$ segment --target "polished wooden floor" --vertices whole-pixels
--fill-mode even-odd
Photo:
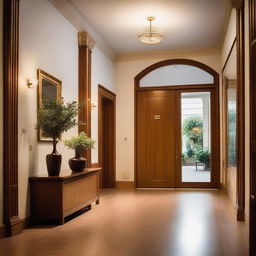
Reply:
[[[152,190],[107,190],[102,193],[100,205],[61,226],[41,227],[26,230],[16,237],[0,240],[0,256],[7,256],[123,256],[227,256],[248,256],[248,251],[244,223],[236,223],[234,211],[223,193],[219,191],[180,191],[164,190],[160,191]]]

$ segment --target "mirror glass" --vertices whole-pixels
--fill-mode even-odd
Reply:
[[[60,100],[61,100],[61,90],[62,82],[58,79],[56,78],[44,71],[39,69],[38,72],[38,110],[42,105],[43,99],[48,99],[55,100],[53,99]],[[45,137],[41,130],[38,130],[38,140],[41,141],[51,141],[51,138],[49,138]]]
[[[231,168],[236,167],[237,163],[237,129],[236,131],[237,123],[237,67],[236,63],[237,58],[236,49],[236,43],[235,43],[227,62],[223,72],[224,86],[224,95],[225,117],[225,122],[227,139],[226,144],[226,167]]]
[[[48,80],[44,78],[42,80],[42,96],[44,100],[44,98],[51,99],[56,99],[57,97],[57,86],[55,84]]]

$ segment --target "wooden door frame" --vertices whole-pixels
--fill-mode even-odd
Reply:
[[[249,0],[249,48],[250,68],[249,66],[250,73],[249,77],[250,81],[250,92],[249,90],[250,96],[250,196],[249,200],[250,204],[249,229],[249,237],[250,255],[255,255],[256,251],[256,246],[255,242],[256,238],[256,223],[255,216],[252,215],[255,211],[255,198],[256,184],[255,178],[256,176],[255,168],[256,169],[255,159],[256,151],[255,139],[256,135],[255,130],[255,126],[256,121],[255,116],[256,105],[255,101],[256,83],[255,75],[256,77],[255,66],[256,60],[255,53],[256,55],[256,50],[253,51],[253,48],[256,47],[256,16],[255,12],[256,8],[256,0]]]
[[[237,181],[237,192],[238,190],[237,199],[238,208],[237,211],[237,221],[244,221],[245,217],[245,87],[244,82],[245,78],[244,57],[245,59],[244,38],[244,0],[233,0],[233,7],[236,8],[236,27],[237,49],[237,120],[238,118],[237,127],[237,145],[238,149],[237,164],[238,168]]]
[[[207,88],[200,89],[196,88],[184,89],[176,89],[176,105],[181,106],[180,98],[181,93],[186,92],[210,92],[210,103],[211,137],[211,152],[214,152],[211,157],[211,182],[181,182],[182,175],[181,155],[182,150],[181,145],[182,147],[181,138],[181,132],[176,136],[177,140],[179,138],[180,141],[176,141],[176,147],[177,153],[179,157],[178,161],[176,161],[176,170],[178,170],[176,177],[176,187],[181,188],[220,188],[220,173],[219,166],[220,146],[219,148],[220,143],[219,122],[215,120],[219,120],[219,111],[216,111],[218,103],[218,96],[216,93],[216,88],[211,88],[205,89]],[[181,130],[181,107],[176,109],[177,115],[176,126],[176,130],[179,131]],[[215,130],[215,134],[213,133]]]
[[[194,60],[186,59],[170,59],[161,61],[149,66],[136,75],[134,79],[134,134],[135,132],[134,139],[134,160],[135,184],[138,188],[138,181],[137,158],[137,94],[139,91],[154,90],[159,90],[180,89],[211,89],[215,88],[216,94],[217,116],[216,120],[217,120],[218,131],[220,131],[220,125],[219,102],[219,74],[213,69],[207,65],[203,63]],[[149,73],[158,68],[171,65],[179,65],[177,64],[184,65],[188,65],[196,67],[201,69],[205,71],[213,76],[214,80],[212,84],[201,84],[187,85],[169,86],[147,87],[140,87],[140,80]],[[217,163],[216,166],[220,166],[220,132],[218,132],[218,138],[215,140],[219,141],[218,145],[218,150],[216,159]]]
[[[102,167],[103,159],[103,133],[102,112],[102,101],[104,98],[110,100],[113,104],[113,120],[114,124],[113,135],[113,153],[114,151],[113,160],[113,165],[114,169],[112,174],[114,178],[113,184],[116,184],[116,94],[99,84],[98,87],[98,159],[98,165]]]

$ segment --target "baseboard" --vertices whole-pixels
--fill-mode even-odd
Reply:
[[[29,228],[32,224],[31,225],[31,221],[30,217],[27,217],[23,219],[20,219],[16,217],[11,219],[11,226],[9,235],[7,233],[6,227],[3,223],[2,226],[0,223],[0,239],[4,238],[8,236],[12,236],[19,234],[23,231],[23,229]]]
[[[135,187],[135,182],[133,181],[116,181],[116,188],[119,189],[134,189]]]
[[[5,225],[3,224],[1,225],[0,226],[0,239],[4,238],[5,237],[6,237]]]
[[[241,222],[245,221],[245,213],[243,208],[238,208],[237,211],[237,221],[241,221]]]
[[[21,233],[23,229],[24,223],[24,219],[21,219],[17,216],[10,218],[10,228],[11,229],[7,230],[7,236],[13,236]]]

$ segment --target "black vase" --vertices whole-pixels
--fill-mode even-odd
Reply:
[[[61,167],[62,155],[58,154],[57,149],[56,151],[57,140],[53,140],[53,150],[51,154],[47,154],[46,159],[48,175],[51,176],[59,176]]]
[[[81,155],[84,153],[84,147],[79,147],[78,145],[75,150],[75,157],[71,158],[68,163],[69,163],[70,169],[74,172],[82,172],[86,167],[87,163],[86,159]]]

